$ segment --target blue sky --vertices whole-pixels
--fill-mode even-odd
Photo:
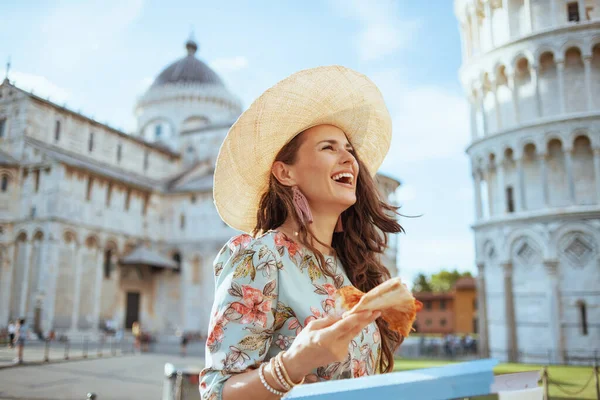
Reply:
[[[342,64],[370,76],[382,91],[393,119],[394,135],[392,147],[381,171],[401,180],[403,184],[398,193],[404,215],[423,215],[419,218],[401,219],[407,234],[400,236],[399,265],[402,277],[410,280],[418,272],[430,273],[445,267],[474,271],[474,253],[471,226],[474,214],[469,163],[464,151],[469,139],[467,108],[458,79],[461,45],[451,0],[412,1],[404,0],[330,0],[301,2],[172,0],[169,4],[155,0],[41,1],[3,2],[0,6],[0,61],[12,60],[11,77],[17,84],[113,126],[132,132],[136,129],[133,108],[136,100],[164,67],[184,55],[184,44],[192,29],[199,46],[198,57],[212,66],[246,107],[263,91],[281,79],[298,70],[319,65]]]

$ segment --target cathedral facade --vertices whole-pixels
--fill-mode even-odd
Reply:
[[[476,218],[474,229],[478,273],[480,348],[483,356],[491,356],[503,360],[527,362],[567,362],[590,361],[600,348],[600,0],[455,0],[455,12],[460,24],[463,59],[460,76],[469,101],[471,113],[471,142],[467,150],[472,166]]]
[[[44,333],[53,330],[58,334],[94,336],[106,328],[129,330],[133,322],[139,321],[143,329],[160,336],[182,331],[206,334],[214,290],[212,261],[225,242],[237,233],[222,222],[213,206],[212,193],[214,163],[222,140],[242,111],[241,102],[226,87],[218,75],[195,56],[197,45],[188,40],[185,56],[165,68],[150,87],[138,100],[135,109],[138,125],[135,133],[128,134],[21,89],[6,78],[0,87],[0,328],[16,318],[25,317],[33,331]],[[381,192],[391,200],[399,182],[382,174],[377,179]],[[384,260],[392,274],[396,276],[396,239],[393,235]]]

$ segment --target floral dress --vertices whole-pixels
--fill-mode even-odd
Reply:
[[[200,375],[200,391],[203,400],[221,400],[223,384],[234,374],[256,368],[283,350],[288,349],[299,332],[312,320],[334,313],[334,293],[336,289],[351,284],[341,264],[332,257],[325,256],[326,267],[336,278],[324,275],[318,266],[317,257],[308,249],[298,245],[281,232],[270,231],[257,239],[245,234],[232,238],[219,253],[214,261],[215,287],[215,301],[212,308],[206,350],[206,365]],[[380,356],[380,332],[375,323],[371,323],[351,342],[347,360],[313,370],[318,381],[356,377],[375,374]]]

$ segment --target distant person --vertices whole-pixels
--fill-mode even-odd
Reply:
[[[136,321],[132,323],[132,334],[134,337],[135,348],[139,350],[140,349],[141,339],[141,330],[140,323]]]
[[[9,348],[13,348],[14,347],[14,343],[16,328],[16,326],[13,321],[10,321],[8,326],[9,342],[8,344]]]
[[[180,350],[181,354],[181,357],[185,357],[186,356],[186,352],[188,341],[188,337],[186,334],[182,334],[181,342],[181,346]]]
[[[27,328],[25,324],[25,319],[19,319],[16,328],[15,338],[14,340],[17,347],[17,357],[15,361],[20,364],[23,363],[23,353],[26,337],[27,339]]]

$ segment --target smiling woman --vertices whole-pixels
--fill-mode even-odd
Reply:
[[[387,233],[401,232],[402,228],[392,216],[396,209],[380,198],[373,177],[388,150],[391,137],[390,117],[379,91],[368,78],[347,68],[332,66],[301,71],[285,79],[259,97],[230,129],[217,159],[214,181],[215,204],[222,219],[233,228],[247,232],[230,240],[217,256],[214,265],[216,288],[207,343],[206,366],[201,375],[200,390],[204,399],[268,399],[280,397],[297,385],[308,382],[356,377],[393,371],[393,355],[403,338],[391,329],[376,309],[344,316],[336,315],[334,295],[337,289],[350,286],[366,292],[391,277],[379,260],[387,245]]]

